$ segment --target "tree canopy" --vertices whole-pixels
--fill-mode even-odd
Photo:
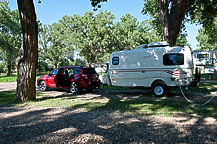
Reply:
[[[127,49],[131,49],[141,44],[148,43],[152,41],[158,41],[161,39],[147,22],[138,23],[137,19],[129,14],[121,17],[120,21],[113,23],[114,15],[110,12],[104,11],[106,12],[100,11],[98,14],[94,15],[93,12],[86,12],[83,17],[79,15],[69,16],[65,16],[57,23],[52,24],[47,26],[45,25],[43,26],[39,36],[40,52],[40,57],[44,57],[41,59],[48,60],[52,63],[56,62],[55,66],[57,66],[57,62],[61,62],[64,58],[68,59],[74,57],[71,55],[67,56],[67,54],[71,54],[75,51],[86,60],[86,65],[90,66],[94,63],[101,62],[106,62],[112,52]],[[71,59],[72,62],[75,59]]]
[[[146,0],[145,1],[143,12],[145,14],[149,14],[150,16],[153,20],[156,25],[160,23],[161,23],[161,27],[158,27],[158,31],[161,28],[164,35],[163,39],[169,41],[169,43],[175,44],[176,38],[177,37],[180,30],[180,27],[184,27],[183,25],[185,22],[189,22],[201,24],[205,27],[206,27],[213,24],[214,20],[213,18],[217,15],[217,1],[209,0],[206,1],[202,0],[187,1],[185,0],[154,0],[150,1]]]
[[[69,32],[73,34],[71,34],[71,39],[74,45],[79,52],[80,56],[83,56],[86,61],[88,66],[91,66],[92,63],[96,62],[97,58],[98,59],[105,54],[106,50],[112,47],[112,35],[111,37],[112,31],[112,25],[114,16],[109,12],[105,11],[105,12],[100,11],[97,15],[94,15],[93,12],[87,12],[83,15],[85,16],[74,15],[71,19],[71,26]],[[64,16],[61,22],[64,23]]]
[[[211,49],[217,48],[217,16],[214,21],[214,24],[212,26],[205,28],[203,28],[203,27],[199,29],[199,36],[198,34],[197,39],[199,43],[199,47],[202,49],[210,50]]]
[[[17,10],[11,11],[9,7],[8,6],[8,2],[6,1],[1,1],[0,4],[0,16],[1,14],[0,21],[0,31],[1,29],[0,38],[1,60],[7,63],[3,63],[2,67],[2,68],[4,67],[3,65],[7,65],[7,74],[10,75],[11,73],[11,69],[15,67],[15,61],[19,47],[21,46],[21,28],[19,18],[19,14]]]
[[[194,23],[202,24],[205,29],[207,29],[214,24],[215,19],[214,19],[217,15],[217,1],[215,0],[144,0],[144,7],[142,12],[145,14],[149,14],[149,15],[152,19],[159,33],[160,30],[162,35],[162,40],[166,40],[171,45],[175,45],[180,32],[183,25],[186,21]],[[109,0],[90,0],[92,5],[96,8],[100,7],[100,2],[106,2]]]
[[[61,23],[54,23],[51,25],[42,25],[40,29],[39,36],[39,57],[41,58],[39,62],[46,62],[50,64],[48,65],[53,65],[54,67],[58,67],[64,65],[68,65],[70,60],[72,59],[72,54],[74,50],[72,44],[72,43],[68,38],[68,34],[69,34],[65,28]]]

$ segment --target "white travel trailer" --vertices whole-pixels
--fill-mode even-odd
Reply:
[[[167,87],[182,86],[190,86],[193,82],[193,74],[194,66],[192,57],[190,49],[186,46],[178,46],[170,47],[167,42],[152,42],[151,44],[138,46],[137,48],[130,50],[123,51],[117,52],[113,52],[110,57],[108,73],[107,77],[107,81],[108,85],[116,86],[129,87],[143,87],[152,88],[153,95],[160,96],[164,96],[169,88]],[[197,79],[199,82],[199,73],[197,73]]]
[[[216,67],[216,54],[214,50],[194,50],[193,52],[192,50],[193,59],[196,66],[199,66],[203,68],[204,69],[204,73],[209,74],[214,74],[214,72],[216,68],[215,65]]]
[[[198,66],[213,65],[215,63],[216,59],[216,55],[214,51],[210,50],[211,51],[205,50],[195,50],[191,52],[193,53],[193,55],[194,63]]]

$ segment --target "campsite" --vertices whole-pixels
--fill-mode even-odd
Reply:
[[[192,1],[180,0],[140,0],[136,1],[128,0],[84,0],[80,1],[12,0],[0,0],[0,144],[58,143],[93,144],[107,144],[180,143],[208,143],[213,144],[217,142],[217,60],[216,51],[217,45],[216,41],[217,27],[217,0],[196,0]]]

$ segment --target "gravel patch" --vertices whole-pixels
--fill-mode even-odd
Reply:
[[[146,116],[134,115],[125,113],[102,111],[87,111],[83,109],[61,108],[45,108],[20,106],[18,107],[0,107],[0,144],[17,143],[77,143],[81,144],[92,143],[213,143],[217,143],[217,123],[216,119],[206,117],[206,118],[194,115],[188,115],[188,116],[180,114],[176,117]]]
[[[124,113],[113,111],[88,111],[84,109],[66,108],[44,108],[40,107],[18,106],[13,107],[7,106],[0,106],[0,144],[20,143],[24,144],[35,143],[64,143],[87,144],[89,143],[122,144],[160,143],[197,143],[202,144],[206,143],[213,144],[217,144],[217,120],[210,117],[205,117],[198,115],[191,115],[179,113],[175,116],[169,117],[146,115],[135,115],[128,113]],[[108,91],[99,96],[103,97],[118,98],[130,100],[145,95],[150,95],[146,98],[152,98],[150,93],[137,91],[133,92],[114,92],[112,94]],[[71,95],[71,94],[64,90],[49,90],[48,92],[41,93],[59,97]],[[172,97],[168,97],[169,99],[186,101],[178,96],[174,96]],[[91,94],[94,99],[97,99],[99,91]],[[81,94],[80,97],[86,98],[89,94]]]
[[[15,82],[0,82],[0,92],[3,91],[13,90],[16,89],[17,85],[17,83]]]

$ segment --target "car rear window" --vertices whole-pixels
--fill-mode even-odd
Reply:
[[[96,74],[95,68],[84,68],[85,75],[86,74]]]

